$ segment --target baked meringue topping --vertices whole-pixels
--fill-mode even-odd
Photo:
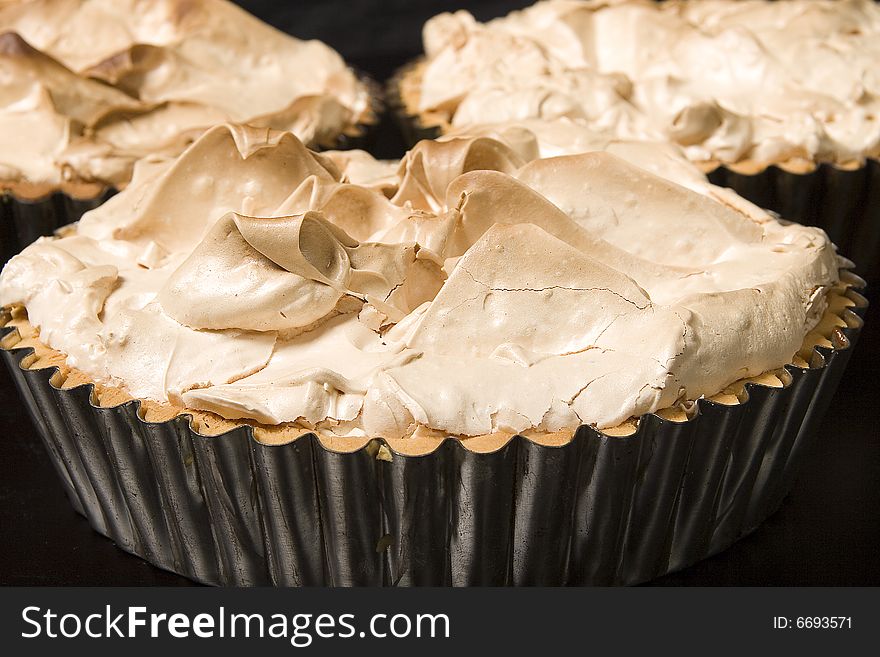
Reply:
[[[0,276],[0,304],[23,304],[43,343],[66,354],[68,364],[102,384],[122,388],[134,397],[269,425],[287,424],[345,437],[406,438],[427,431],[462,437],[502,432],[556,432],[587,424],[607,429],[639,415],[719,392],[730,383],[789,364],[825,308],[825,291],[837,281],[838,257],[822,230],[779,221],[748,202],[691,174],[688,187],[653,174],[669,160],[668,147],[607,142],[608,149],[536,160],[540,141],[521,126],[509,131],[510,142],[482,134],[419,142],[390,176],[388,163],[370,163],[369,156],[310,152],[292,133],[219,125],[207,131],[174,162],[142,161],[129,188],[88,214],[63,237],[42,238],[10,261]]]
[[[820,160],[846,165],[880,157],[880,5],[870,0],[717,0],[652,2],[647,0],[547,0],[481,25],[467,11],[439,14],[426,23],[423,33],[426,62],[411,74],[420,78],[406,104],[430,123],[454,127],[537,118],[568,118],[596,130],[631,139],[668,140],[681,146],[693,162],[808,165]]]
[[[336,52],[318,41],[301,41],[276,30],[226,0],[16,0],[0,4],[0,179],[6,187],[33,189],[35,194],[69,183],[99,183],[120,187],[130,180],[134,161],[147,155],[176,156],[207,127],[229,121],[291,131],[307,144],[326,145],[370,118],[369,93]]]

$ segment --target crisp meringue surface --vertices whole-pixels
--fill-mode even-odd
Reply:
[[[427,60],[419,72],[414,111],[454,127],[521,120],[566,118],[619,137],[671,141],[683,147],[690,159],[697,162],[802,164],[825,161],[848,165],[880,156],[880,5],[870,0],[727,0],[650,2],[646,0],[547,0],[482,25],[465,11],[441,14],[428,21],[422,33]]]
[[[32,186],[36,193],[70,182],[101,183],[122,187],[130,179],[134,161],[147,155],[176,156],[208,126],[230,121],[293,131],[303,142],[325,145],[370,117],[369,93],[336,52],[320,42],[298,40],[267,25],[226,0],[16,0],[0,4],[0,178],[6,186]]]
[[[650,171],[683,168],[665,145],[634,145],[583,134],[582,140],[618,149],[636,163],[605,150],[538,159],[543,141],[519,125],[508,136],[465,135],[418,143],[390,174],[390,163],[370,162],[367,154],[312,153],[290,132],[220,125],[209,130],[173,163],[143,161],[127,189],[83,218],[66,236],[41,239],[8,262],[0,277],[0,303],[24,305],[43,342],[67,355],[67,363],[102,384],[120,387],[135,397],[270,425],[288,423],[341,436],[402,438],[424,429],[462,437],[504,432],[571,430],[582,423],[611,428],[632,417],[718,392],[733,381],[772,370],[790,362],[825,308],[825,291],[837,281],[838,258],[821,230],[782,222],[693,173],[680,184]]]

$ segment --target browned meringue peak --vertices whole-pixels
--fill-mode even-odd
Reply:
[[[606,265],[633,277],[657,300],[670,303],[689,291],[725,291],[760,282],[766,271],[755,271],[741,262],[768,250],[766,241],[777,239],[776,224],[766,213],[746,202],[740,209],[674,184],[633,166],[609,153],[598,152],[534,161],[517,172],[527,183],[496,171],[474,171],[460,176],[448,186],[446,204],[451,210],[442,216],[412,215],[383,234],[382,240],[413,240],[446,264],[445,269],[450,272],[459,258],[493,226],[530,223]],[[689,231],[680,231],[677,227],[683,212],[695,218]],[[580,182],[562,190],[554,182],[553,170],[570,184],[572,177]],[[654,240],[644,240],[645,233],[658,235]],[[807,237],[801,246],[809,248],[811,238]],[[787,247],[778,245],[780,259]],[[794,239],[797,231],[791,230],[788,239]],[[547,199],[555,196],[559,206]],[[616,196],[622,186],[626,191]]]
[[[410,210],[392,204],[387,197],[388,193],[396,188],[396,181],[389,189],[384,189],[344,182],[330,184],[316,177],[310,177],[305,179],[275,211],[276,215],[300,214],[309,210],[320,210],[331,222],[343,229],[356,239],[365,241],[377,233],[381,233],[387,225],[403,220],[411,214]]]
[[[526,161],[504,143],[494,139],[468,136],[462,139],[422,140],[406,153],[400,164],[398,190],[391,202],[400,205],[408,204],[415,209],[435,213],[444,210],[442,202],[451,181],[463,173],[476,170],[490,170],[511,173],[523,165]]]
[[[258,123],[285,130],[299,119],[290,112],[298,102],[298,109],[341,113],[348,126],[364,118],[369,109],[366,91],[336,52],[320,42],[298,40],[274,28],[226,0],[162,0],[147,3],[136,0],[33,0],[16,5],[0,15],[0,24],[12,26],[36,47],[43,49],[79,73],[104,80],[145,101],[191,103],[220,109],[229,121]],[[312,136],[297,133],[307,141]]]
[[[682,186],[715,199],[760,223],[767,218],[766,212],[728,189],[712,185],[705,174],[687,158],[683,150],[675,144],[668,142],[624,139],[598,132],[576,122],[564,119],[550,121],[538,119],[513,122],[470,126],[455,129],[437,141],[468,137],[488,137],[506,143],[527,162],[594,151],[603,151],[616,156],[644,170]]]
[[[445,262],[445,269],[450,272],[458,259],[493,226],[530,223],[619,271],[640,273],[640,280],[646,282],[663,281],[671,275],[681,278],[701,273],[698,267],[670,267],[646,260],[603,239],[601,233],[587,229],[538,192],[509,175],[490,170],[474,170],[458,176],[447,186],[445,202],[439,203],[445,210],[441,214],[423,213],[411,214],[376,237],[383,241],[412,241],[422,245],[423,251],[434,255],[439,262]],[[617,158],[608,154],[593,153],[597,156],[606,156],[612,170]],[[560,162],[577,163],[577,158],[560,158]],[[657,223],[669,221],[668,211]],[[641,170],[624,165],[624,169],[636,172]],[[467,142],[459,139],[458,146],[465,147]],[[582,200],[589,204],[590,196],[584,195]],[[637,225],[636,220],[626,225]],[[661,181],[651,176],[651,180]]]
[[[664,141],[632,140],[615,137],[607,132],[598,132],[576,121],[565,119],[548,120],[540,119],[526,119],[506,122],[472,125],[451,129],[440,141],[455,137],[487,137],[504,142],[514,150],[527,162],[537,159],[576,154],[592,151],[604,151],[614,154],[643,169],[696,191],[706,192],[708,181],[704,173],[688,160],[681,148],[674,144]]]
[[[515,120],[567,118],[621,137],[670,140],[682,146],[692,161],[774,163],[828,161],[846,164],[880,156],[880,9],[872,0],[736,0],[649,2],[642,0],[547,0],[482,25],[465,12],[438,15],[426,23],[423,34],[427,61],[418,71],[418,111],[454,126]]]
[[[515,182],[496,175],[483,176],[473,188],[457,185],[449,195],[450,183],[461,174],[479,170],[513,173],[527,162],[552,156],[602,150],[616,155],[639,167],[703,194],[717,197],[725,195],[724,191],[709,184],[706,177],[676,146],[667,143],[619,140],[566,120],[548,121],[528,121],[467,127],[435,140],[420,141],[401,161],[398,177],[401,182],[391,202],[420,211],[403,216],[398,224],[381,234],[383,239],[414,239],[442,257],[456,257],[494,222],[508,223],[521,215],[525,206],[533,202],[543,204],[544,200],[532,201],[533,194],[528,190],[508,189]],[[473,191],[482,196],[496,188],[502,191],[488,202],[479,233],[454,224],[454,218],[438,216],[448,209],[462,209],[461,193]],[[465,229],[463,246],[448,248],[442,244],[449,232]],[[507,194],[520,198],[521,205],[511,217],[499,216],[498,209],[514,207],[503,198]],[[766,214],[737,197],[742,209],[757,215]],[[538,217],[554,215],[558,210],[531,213]],[[475,207],[476,199],[471,199],[471,207]]]
[[[156,298],[168,316],[194,329],[239,329],[263,331],[285,331],[307,327],[338,312],[343,297],[369,302],[396,322],[422,303],[431,299],[442,284],[442,275],[434,263],[418,260],[418,246],[413,244],[359,243],[315,211],[296,216],[259,218],[230,213],[222,218],[177,270],[173,272]],[[414,289],[412,281],[426,282],[433,277],[434,281]]]
[[[310,177],[329,183],[335,183],[341,176],[332,163],[307,149],[293,134],[243,126],[220,125],[210,129],[176,160],[163,168],[159,164],[148,176],[134,178],[129,188],[86,216],[79,225],[79,233],[97,239],[112,238],[146,244],[152,242],[170,253],[193,247],[222,214],[231,211],[247,214],[273,214],[301,181]]]
[[[58,185],[64,178],[64,170],[73,151],[88,140],[88,135],[100,121],[117,112],[142,110],[142,104],[119,91],[97,82],[79,77],[51,58],[31,47],[14,32],[0,33],[0,73],[4,81],[0,88],[0,162],[0,178],[6,182],[26,181],[37,184]]]
[[[50,57],[32,47],[15,32],[0,33],[0,53],[5,81],[0,91],[0,100],[5,105],[11,105],[32,94],[34,86],[41,86],[50,98],[58,112],[84,127],[92,127],[111,112],[142,109],[143,105],[123,92],[89,79],[80,77]]]
[[[764,237],[761,225],[743,220],[743,215],[701,194],[697,194],[675,184],[626,164],[623,160],[603,151],[534,161],[526,165],[516,174],[519,180],[538,192],[591,234],[600,235],[612,244],[648,261],[669,266],[700,266],[721,261],[734,243],[758,242]],[[653,240],[634,243],[632,239],[634,233],[660,223],[671,227],[667,217],[672,208],[682,216],[694,217],[688,223],[686,231],[657,230]],[[585,197],[591,198],[588,206],[583,203]]]
[[[728,191],[711,186],[700,194],[632,165],[610,153],[596,152],[532,161],[515,174],[526,188],[558,209],[593,240],[590,246],[581,250],[636,279],[656,303],[674,304],[691,294],[721,293],[759,286],[787,271],[818,266],[819,276],[835,276],[834,249],[822,231],[796,226],[784,227],[764,211]],[[801,261],[804,252],[818,253],[815,263]],[[681,216],[687,216],[687,230],[681,230]]]
[[[541,195],[509,175],[493,171],[474,171],[457,177],[447,188],[447,206],[451,208],[446,222],[436,224],[437,230],[426,234],[418,240],[445,259],[460,257],[491,228],[496,225],[534,224],[555,237],[572,245],[576,248],[596,254],[602,252],[625,259],[629,258],[628,254],[618,252],[593,234],[586,231],[562,211]],[[415,224],[422,227],[426,224]]]

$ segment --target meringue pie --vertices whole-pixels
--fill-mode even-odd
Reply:
[[[311,145],[331,146],[342,134],[356,134],[358,125],[374,121],[369,90],[334,50],[317,41],[302,41],[276,30],[226,0],[164,0],[141,2],[134,0],[18,0],[0,5],[0,156],[0,184],[21,197],[34,198],[60,188],[66,190],[89,186],[122,188],[130,181],[135,161],[147,157],[175,157],[208,127],[230,121],[289,131]]]
[[[421,142],[400,161],[396,171],[364,154],[312,153],[290,132],[222,125],[208,130],[175,161],[139,163],[129,187],[58,237],[41,239],[8,262],[0,277],[0,303],[23,307],[42,344],[62,354],[65,364],[89,381],[174,412],[203,412],[226,420],[317,431],[340,439],[405,438],[431,433],[461,437],[570,431],[585,423],[606,430],[646,414],[717,393],[738,380],[771,372],[793,361],[826,309],[830,291],[838,282],[839,257],[822,230],[785,223],[692,172],[676,182],[650,172],[670,157],[665,147],[616,141],[607,150],[539,159],[539,140],[517,127],[509,143],[499,136],[466,135]]]
[[[425,126],[436,126],[443,132],[473,125],[537,119],[568,119],[620,138],[666,140],[681,146],[691,161],[705,163],[707,170],[718,164],[749,164],[755,170],[777,163],[802,172],[818,161],[853,166],[880,155],[880,5],[870,0],[749,0],[671,1],[659,3],[643,0],[547,0],[482,24],[466,11],[438,14],[423,27],[424,59],[401,76],[399,89],[403,106]]]

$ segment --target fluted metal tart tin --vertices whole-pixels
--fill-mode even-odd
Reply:
[[[815,347],[809,369],[787,366],[788,380],[782,388],[747,383],[747,401],[733,406],[700,399],[690,420],[677,423],[652,414],[641,417],[636,434],[614,438],[583,425],[564,446],[543,446],[519,435],[490,453],[471,451],[464,443],[450,437],[428,454],[404,455],[379,438],[350,453],[332,450],[312,433],[278,446],[259,443],[248,425],[211,438],[194,432],[186,415],[157,424],[142,420],[137,400],[107,409],[94,405],[92,384],[61,390],[49,381],[56,368],[33,370],[20,366],[31,348],[4,348],[2,353],[75,509],[120,547],[160,567],[204,583],[222,585],[600,585],[638,583],[687,566],[720,551],[754,529],[778,508],[788,491],[842,375],[862,325],[865,299],[849,288],[853,306],[842,314],[847,326],[832,334],[833,348]]]

